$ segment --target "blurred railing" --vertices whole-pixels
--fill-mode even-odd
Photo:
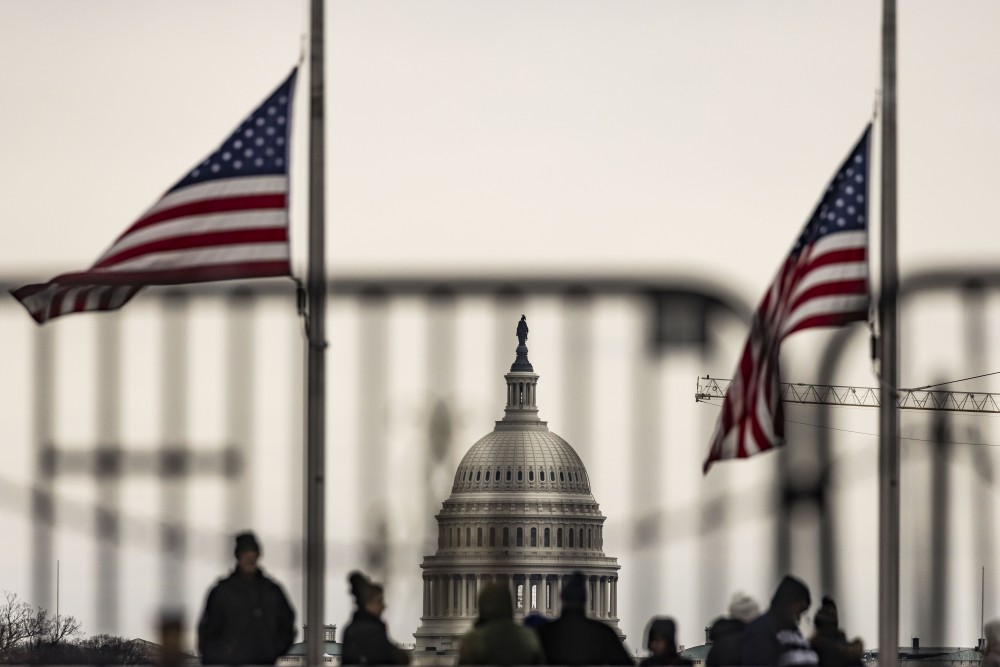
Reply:
[[[505,371],[513,359],[515,323],[524,312],[531,328],[528,347],[540,379],[540,416],[578,450],[590,472],[595,496],[607,518],[605,552],[622,563],[619,610],[634,647],[649,615],[670,614],[696,639],[736,589],[753,591],[763,605],[778,574],[795,570],[829,594],[863,601],[875,582],[851,580],[852,543],[872,536],[851,526],[858,486],[875,484],[874,471],[853,475],[874,455],[864,447],[837,444],[837,407],[806,407],[812,437],[750,466],[726,463],[702,479],[700,467],[716,413],[692,400],[690,378],[706,372],[729,377],[742,345],[752,306],[730,289],[684,276],[510,276],[338,276],[329,284],[328,425],[328,588],[342,598],[345,571],[360,566],[388,583],[392,625],[403,640],[416,625],[421,606],[420,557],[433,551],[437,533],[435,518],[461,456],[502,414]],[[70,556],[90,572],[80,594],[92,603],[93,632],[118,632],[134,620],[137,597],[152,601],[145,607],[196,615],[206,588],[229,553],[232,533],[250,526],[262,534],[266,560],[296,598],[301,593],[303,346],[292,281],[262,281],[147,290],[117,314],[64,317],[39,329],[11,298],[0,303],[0,317],[8,349],[25,351],[2,379],[11,418],[3,434],[13,462],[0,477],[0,514],[20,515],[28,548],[23,561],[36,605],[52,606],[56,561]],[[947,628],[956,520],[976,525],[969,565],[994,562],[992,451],[930,444],[930,496],[927,512],[910,514],[906,534],[925,542],[933,557],[913,576],[919,626]],[[941,380],[969,376],[990,364],[988,341],[1000,277],[988,271],[957,270],[923,274],[906,280],[902,297],[904,378],[917,345],[915,373],[932,357],[940,359]],[[867,331],[857,326],[812,339],[809,353],[788,351],[783,368],[799,379],[829,384],[850,368],[867,366]],[[910,317],[939,306],[950,312],[935,344]],[[970,489],[950,485],[957,461],[975,472],[981,482]],[[979,517],[972,523],[956,510],[960,493],[973,493]],[[930,440],[950,442],[948,417],[938,416]],[[8,277],[3,289],[29,281]],[[346,615],[334,600],[327,612]]]

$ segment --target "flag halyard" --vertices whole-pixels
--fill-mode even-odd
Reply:
[[[59,275],[44,284],[32,284],[11,291],[39,324],[68,313],[115,310],[129,301],[143,286],[176,284],[291,275],[288,231],[289,151],[292,104],[297,68],[235,130],[218,149],[191,170],[133,223],[87,270]]]
[[[867,211],[870,133],[869,125],[830,183],[813,213],[759,304],[737,368],[723,402],[703,468],[705,474],[716,461],[743,458],[784,444],[784,419],[780,391],[780,346],[784,338],[798,331],[818,327],[839,326],[867,318],[869,304]]]

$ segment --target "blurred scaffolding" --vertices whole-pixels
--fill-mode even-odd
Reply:
[[[642,627],[653,614],[670,614],[679,620],[682,644],[700,643],[704,625],[721,613],[734,590],[750,591],[764,606],[781,573],[796,572],[814,586],[814,598],[833,594],[853,631],[876,601],[876,411],[810,405],[787,410],[790,446],[750,461],[719,464],[703,479],[701,465],[718,409],[693,401],[695,375],[731,376],[753,307],[733,291],[689,276],[337,276],[329,285],[327,611],[333,623],[347,617],[345,572],[358,566],[386,583],[390,624],[401,639],[417,628],[421,604],[420,558],[436,544],[435,518],[463,453],[502,416],[505,371],[514,357],[516,322],[523,312],[531,325],[530,356],[540,376],[539,415],[576,448],[590,472],[595,497],[607,517],[605,552],[621,562],[620,617],[633,649],[641,646]],[[35,605],[54,607],[55,563],[72,552],[78,587],[92,610],[67,607],[96,632],[127,634],[131,622],[152,626],[151,611],[183,613],[193,626],[208,585],[230,565],[232,533],[251,526],[263,537],[264,565],[284,582],[301,612],[304,349],[291,280],[147,290],[119,313],[75,316],[38,328],[12,298],[0,303],[6,345],[22,360],[5,371],[5,446],[11,462],[0,476],[0,526],[24,548],[21,559]],[[920,636],[925,645],[976,642],[981,567],[996,562],[994,459],[992,418],[927,414],[903,420],[903,546],[901,635]],[[902,382],[917,384],[980,375],[996,363],[988,342],[998,325],[1000,273],[962,268],[922,273],[903,280],[901,302]],[[867,328],[859,326],[791,339],[783,361],[786,381],[862,384],[871,377]],[[995,599],[998,590],[988,575],[986,599]],[[29,281],[8,277],[5,288]],[[990,388],[990,377],[969,388]]]

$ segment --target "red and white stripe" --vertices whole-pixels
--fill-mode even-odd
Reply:
[[[58,316],[76,312],[113,310],[121,307],[145,285],[164,285],[235,279],[291,275],[287,209],[288,175],[263,175],[221,179],[195,184],[168,193],[146,212],[86,271],[60,275],[45,284],[28,285],[12,292],[37,322],[41,323]]]
[[[716,460],[743,458],[782,445],[784,438],[784,417],[779,393],[780,383],[779,360],[780,345],[784,338],[798,331],[816,327],[841,325],[851,321],[866,320],[868,313],[868,294],[867,231],[845,231],[824,236],[788,259],[766,293],[755,314],[753,326],[727,394],[711,442],[710,453],[704,465],[705,473]]]

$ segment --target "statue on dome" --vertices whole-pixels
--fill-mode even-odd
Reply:
[[[519,341],[519,346],[525,346],[529,330],[526,322],[526,318],[523,313],[520,320],[518,323],[516,331],[516,335]]]

